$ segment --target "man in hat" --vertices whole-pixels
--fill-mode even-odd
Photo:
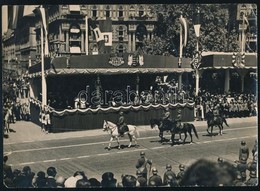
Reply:
[[[149,184],[150,186],[150,182],[155,182],[155,187],[163,186],[162,185],[162,180],[161,176],[158,175],[158,171],[154,166],[152,169],[152,174],[153,174],[149,179]]]
[[[177,128],[182,129],[182,117],[181,110],[178,110],[178,113],[176,119],[176,126]]]
[[[141,151],[140,154],[141,158],[139,158],[137,162],[136,167],[142,174],[142,175],[147,181],[147,164],[151,165],[150,166],[150,168],[151,170],[152,160],[146,158],[145,156],[145,152],[143,151]],[[150,170],[149,171],[150,173]]]
[[[174,181],[175,178],[176,180],[176,175],[172,170],[172,166],[169,164],[167,164],[166,167],[166,172],[164,173],[163,182],[164,185],[168,185],[169,184],[173,181]],[[171,179],[168,178],[171,177]]]
[[[176,177],[178,182],[180,182],[182,179],[185,173],[185,166],[182,164],[180,164],[179,167],[180,172],[176,175],[178,176]]]
[[[125,132],[129,131],[127,126],[125,122],[125,117],[123,115],[124,113],[122,111],[118,114],[120,115],[119,119],[117,123],[118,127],[118,131],[119,135],[123,137]]]
[[[248,146],[247,146],[245,141],[243,140],[242,139],[241,144],[239,151],[239,160],[242,160],[240,159],[245,158],[247,160],[249,156],[249,150]]]
[[[111,172],[106,172],[102,175],[102,179],[101,184],[102,188],[111,187],[109,188],[113,187],[116,187],[117,179],[114,178],[114,174]]]

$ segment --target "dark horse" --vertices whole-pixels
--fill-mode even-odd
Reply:
[[[157,125],[160,131],[159,137],[160,137],[162,141],[163,137],[163,131],[170,131],[172,135],[171,137],[172,143],[173,146],[174,144],[174,142],[175,134],[179,134],[184,133],[185,137],[183,141],[183,145],[185,143],[187,136],[187,131],[189,134],[191,139],[191,143],[193,142],[192,135],[192,130],[193,130],[198,140],[199,138],[196,129],[194,125],[190,123],[184,123],[182,124],[182,128],[178,128],[176,125],[176,121],[174,120],[171,121],[167,120],[163,122],[161,119],[152,119],[150,120],[151,128],[152,128],[156,125]],[[162,127],[160,129],[160,124],[163,123]]]
[[[212,135],[213,131],[213,127],[216,126],[220,127],[219,128],[219,134],[222,135],[223,133],[223,123],[225,123],[225,125],[229,127],[229,125],[228,125],[226,120],[223,116],[219,116],[215,117],[214,116],[212,112],[208,112],[206,117],[207,121],[208,128],[207,129],[208,134],[210,134]],[[209,132],[209,128],[211,127],[211,133]]]

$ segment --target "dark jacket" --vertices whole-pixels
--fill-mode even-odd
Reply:
[[[157,175],[154,175],[150,177],[149,182],[154,181],[155,182],[155,186],[162,186],[162,180],[161,176]]]

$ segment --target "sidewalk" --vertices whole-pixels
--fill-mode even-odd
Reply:
[[[10,124],[10,129],[14,132],[9,132],[9,137],[7,138],[3,138],[3,144],[9,144],[27,142],[41,141],[48,140],[64,139],[69,138],[85,137],[96,136],[105,135],[105,134],[102,130],[102,126],[98,129],[92,130],[88,130],[72,132],[52,133],[46,134],[42,132],[40,127],[35,124],[31,122],[22,121],[18,121],[14,124]],[[230,127],[232,124],[236,124],[254,122],[257,124],[257,117],[249,117],[247,118],[232,118],[226,120]],[[205,128],[206,124],[206,121],[195,121],[191,123],[193,123],[198,130],[201,127]],[[155,131],[151,129],[149,125],[144,125],[146,126],[138,126],[138,130],[139,132],[150,131]]]

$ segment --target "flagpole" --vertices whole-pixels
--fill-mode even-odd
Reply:
[[[181,67],[182,61],[183,47],[183,39],[182,32],[183,34],[182,30],[182,26],[180,23],[180,53],[179,58],[178,67]],[[179,17],[182,18],[182,15]]]
[[[245,15],[243,14],[242,28],[242,34],[241,47],[241,54],[245,53],[244,52],[244,27]]]
[[[89,41],[88,36],[88,27],[89,29],[88,24],[88,16],[85,16],[85,31],[86,29],[85,36],[86,36],[85,39],[85,48],[86,54],[87,56],[89,51],[88,48],[88,43],[89,45],[88,39]]]
[[[44,45],[43,40],[44,42],[43,37],[44,39],[43,32],[43,23],[41,26],[41,69],[42,85],[42,109],[46,104],[47,106],[47,93],[46,82],[44,70],[44,47],[43,47]]]

